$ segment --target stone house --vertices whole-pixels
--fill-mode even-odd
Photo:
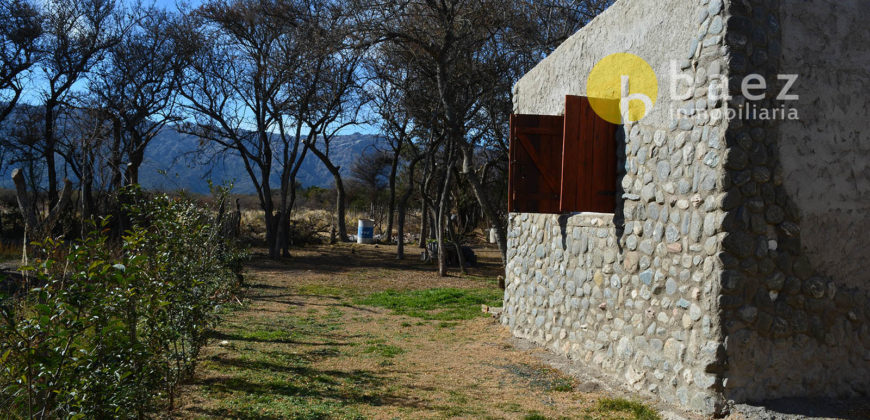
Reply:
[[[801,396],[845,397],[870,394],[870,272],[865,265],[870,258],[870,130],[868,126],[870,82],[870,2],[863,0],[617,0],[614,5],[569,39],[515,85],[511,153],[511,207],[503,322],[516,335],[533,341],[636,390],[700,413],[720,414],[727,403]],[[614,164],[594,165],[592,176],[569,169],[579,160],[567,143],[599,141],[567,134],[571,124],[596,124],[575,114],[577,97],[586,96],[587,77],[595,64],[611,54],[628,52],[642,58],[655,73],[659,89],[654,106],[638,121],[615,125],[607,144],[594,158],[612,159]],[[565,207],[565,183],[597,184],[602,178],[616,191],[603,206]],[[526,125],[536,148],[540,183],[527,182],[532,161],[524,162],[517,134]],[[561,178],[562,190],[545,191],[544,177]],[[533,202],[521,202],[524,195],[541,192]],[[781,109],[781,115],[760,112]],[[671,93],[688,89],[688,96]]]

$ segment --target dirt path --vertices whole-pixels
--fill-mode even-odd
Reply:
[[[245,307],[226,312],[209,346],[204,350],[194,383],[185,390],[178,416],[184,418],[380,418],[635,418],[635,413],[603,409],[597,395],[573,391],[573,380],[541,364],[533,350],[519,350],[510,345],[510,334],[490,317],[478,316],[479,306],[473,299],[497,299],[495,252],[482,254],[483,265],[464,277],[437,278],[430,267],[413,260],[399,262],[392,258],[393,247],[344,245],[336,247],[317,247],[299,251],[284,263],[258,259],[251,265]],[[427,299],[444,299],[446,309],[438,310],[422,307]]]

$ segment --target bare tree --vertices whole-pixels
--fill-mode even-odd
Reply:
[[[57,121],[59,114],[63,112],[69,92],[94,66],[103,56],[107,50],[118,42],[123,29],[119,24],[120,17],[114,0],[49,0],[44,3],[44,36],[40,38],[40,48],[43,56],[38,65],[41,77],[39,81],[42,112],[44,113],[42,138],[38,146],[47,171],[48,197],[50,203],[58,202],[56,154],[58,144]]]
[[[352,178],[360,184],[367,194],[370,205],[370,212],[369,217],[374,219],[376,203],[379,196],[388,183],[388,176],[391,166],[392,158],[388,153],[374,149],[370,150],[362,154],[354,163],[351,169]]]
[[[331,142],[342,129],[359,123],[360,110],[367,100],[363,94],[360,78],[360,67],[368,42],[354,38],[355,28],[351,19],[353,10],[344,6],[330,5],[327,1],[326,6],[312,9],[316,12],[311,20],[314,24],[311,41],[317,54],[309,64],[310,68],[316,69],[319,84],[316,88],[316,100],[311,108],[306,120],[307,126],[318,127],[319,136],[309,137],[305,142],[312,154],[316,155],[333,177],[336,190],[336,219],[338,227],[338,234],[342,241],[348,240],[346,221],[346,194],[340,167],[333,162],[330,153]]]
[[[391,242],[391,238],[396,207],[396,179],[403,149],[410,140],[413,129],[411,114],[408,110],[409,104],[405,103],[404,96],[408,81],[408,72],[402,68],[401,64],[388,61],[387,55],[378,55],[369,61],[369,70],[373,77],[373,81],[369,85],[368,93],[372,100],[372,105],[378,118],[381,132],[385,138],[390,149],[391,155],[390,173],[388,179],[389,189],[388,220],[386,232],[386,243]]]
[[[24,78],[38,60],[38,41],[42,34],[41,17],[38,10],[30,0],[10,0],[0,2],[0,122],[4,121],[10,114],[19,100],[24,89]]]
[[[89,219],[95,215],[97,209],[94,192],[95,184],[103,178],[99,176],[99,169],[104,167],[106,144],[111,132],[110,114],[108,110],[95,104],[89,97],[85,96],[69,102],[69,110],[58,120],[59,124],[65,127],[58,135],[58,146],[57,153],[63,157],[67,167],[79,181],[79,199],[81,203],[81,216],[83,220]]]
[[[277,257],[280,253],[277,231],[277,221],[283,217],[284,208],[276,215],[272,192],[272,175],[276,165],[275,156],[276,150],[271,133],[284,123],[269,111],[275,97],[283,91],[287,82],[287,66],[297,61],[291,56],[283,56],[282,42],[287,34],[292,34],[297,12],[289,4],[246,0],[223,1],[219,0],[207,3],[189,15],[188,28],[202,28],[197,32],[183,33],[195,53],[188,67],[180,90],[189,119],[181,130],[202,138],[201,147],[215,159],[231,154],[240,157],[257,193],[264,214],[267,242],[272,257]],[[282,186],[282,197],[287,188]]]
[[[404,259],[405,230],[405,222],[409,203],[415,189],[415,181],[416,167],[423,157],[414,146],[406,148],[413,151],[407,165],[407,184],[404,191],[399,199],[397,209],[397,259]]]
[[[197,51],[186,73],[181,89],[184,107],[191,117],[182,130],[203,138],[202,146],[212,157],[239,156],[254,186],[265,214],[266,234],[271,256],[288,255],[289,217],[295,198],[295,177],[306,154],[315,145],[318,135],[327,143],[335,133],[329,129],[344,123],[346,91],[353,79],[346,70],[347,62],[338,57],[342,50],[333,48],[332,40],[337,39],[332,27],[323,25],[336,9],[335,4],[265,0],[213,0],[193,12],[186,26],[204,28],[198,33],[188,35]],[[277,206],[272,196],[272,175],[279,174],[279,199]]]
[[[444,133],[448,155],[454,157],[462,182],[469,186],[490,226],[496,230],[503,261],[506,257],[506,224],[503,197],[484,184],[488,172],[503,166],[489,163],[493,161],[506,161],[507,117],[510,112],[510,87],[527,68],[604,8],[610,2],[595,0],[555,0],[540,2],[525,0],[496,1],[492,0],[385,0],[369,6],[370,25],[389,46],[382,51],[395,56],[396,61],[404,63],[414,79],[423,80],[410,88],[424,90],[413,95],[424,98],[427,93],[434,103],[428,107],[439,115],[434,125]],[[436,219],[437,229],[443,228]]]
[[[180,22],[175,14],[156,8],[135,9],[132,19],[134,23],[117,44],[109,48],[107,59],[96,68],[90,80],[89,91],[106,111],[112,127],[112,137],[108,152],[110,155],[108,165],[111,170],[111,186],[116,189],[123,185],[125,180],[130,184],[139,184],[139,171],[148,145],[166,125],[179,120],[174,110],[182,70],[188,57],[184,43],[178,33]]]

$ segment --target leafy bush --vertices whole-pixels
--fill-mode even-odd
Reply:
[[[215,322],[218,308],[231,297],[239,283],[241,262],[244,255],[219,236],[213,211],[199,207],[187,200],[159,196],[146,198],[140,193],[132,191],[126,211],[134,225],[118,242],[110,240],[107,221],[103,220],[82,240],[68,244],[48,240],[37,245],[39,258],[26,268],[28,286],[19,296],[1,298],[0,311],[0,417],[27,418],[142,418],[162,406],[171,409],[179,384],[193,373],[197,354],[205,341],[207,329]]]

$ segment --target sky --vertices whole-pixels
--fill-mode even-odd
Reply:
[[[184,2],[191,6],[196,6],[202,3],[202,0],[154,0],[157,6],[172,10],[176,8],[178,3]]]
[[[195,7],[203,3],[206,0],[153,0],[157,6],[170,10],[176,10],[179,4],[185,4],[191,7]],[[351,134],[355,133],[370,134],[378,134],[379,131],[377,127],[366,124],[356,125],[344,128],[340,132],[340,134]],[[148,4],[148,0],[143,3]]]
[[[147,6],[153,1],[156,6],[171,10],[177,10],[179,4],[184,4],[190,7],[196,7],[207,0],[144,0],[143,4]],[[369,134],[378,134],[379,131],[377,127],[367,124],[360,124],[347,127],[341,130],[339,134],[352,134],[356,133]],[[28,90],[22,97],[21,102],[28,103],[34,104],[39,102],[38,90]],[[121,2],[132,2],[136,0],[121,0]],[[76,85],[83,86],[85,82],[80,82]]]

